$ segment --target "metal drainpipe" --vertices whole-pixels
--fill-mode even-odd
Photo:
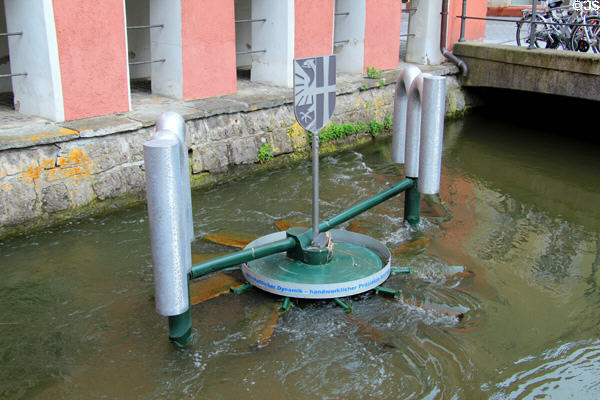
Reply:
[[[461,72],[464,77],[468,76],[468,67],[466,63],[462,60],[455,56],[452,52],[448,51],[445,47],[447,35],[447,27],[448,5],[448,0],[442,0],[441,23],[441,31],[440,46],[440,50],[443,56],[453,63],[457,65]]]

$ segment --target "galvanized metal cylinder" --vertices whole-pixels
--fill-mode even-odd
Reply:
[[[166,316],[172,316],[184,313],[189,307],[187,267],[186,262],[186,254],[190,252],[190,244],[183,221],[182,180],[180,162],[180,143],[176,138],[162,137],[159,131],[158,138],[144,143],[144,158],[146,174],[146,185],[155,290],[156,311],[160,314]]]
[[[414,79],[421,73],[419,68],[413,65],[408,65],[401,71],[396,84],[394,105],[393,124],[392,129],[393,133],[392,140],[392,161],[396,163],[404,164],[405,160],[406,134],[407,104],[407,94]]]
[[[182,177],[182,184],[184,207],[184,222],[187,228],[188,238],[190,242],[194,241],[193,213],[192,208],[189,160],[185,122],[183,118],[178,114],[172,111],[168,111],[160,115],[156,122],[155,139],[159,132],[171,131],[175,134],[180,143],[180,157]],[[191,270],[191,252],[187,263],[189,273]]]
[[[417,178],[419,173],[419,154],[420,132],[422,113],[421,108],[423,79],[431,75],[423,73],[414,79],[408,92],[407,101],[406,145],[405,156],[405,163],[404,170],[405,176],[412,178]]]
[[[423,79],[422,102],[422,114],[420,148],[419,178],[418,185],[419,191],[424,194],[435,194],[439,193],[443,139],[445,107],[446,78],[441,76],[428,76]]]

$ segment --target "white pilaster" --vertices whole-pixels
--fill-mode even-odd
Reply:
[[[14,96],[15,110],[25,114],[40,116],[56,121],[64,121],[65,117],[56,32],[52,0],[5,0],[7,31],[12,32],[24,32],[19,36],[10,36],[8,39],[10,55],[10,67],[12,73],[27,73],[27,76],[12,77],[12,85]]]
[[[411,8],[417,9],[410,17],[408,30],[409,36],[407,42],[406,62],[428,65],[436,65],[442,63],[444,59],[439,49],[441,29],[441,0],[411,0]]]
[[[258,19],[267,18],[266,22],[252,24],[252,51],[266,50],[266,52],[253,54],[252,61],[251,77],[252,81],[288,87],[293,87],[293,68],[295,27],[294,0],[252,0],[252,19]]]
[[[335,5],[335,13],[350,13],[347,15],[340,15],[335,18],[334,33],[334,42],[342,42],[334,46],[336,56],[337,72],[359,73],[363,73],[364,57],[364,47],[366,16],[366,0],[336,0]]]
[[[152,60],[166,59],[166,62],[155,63],[151,64],[151,78],[152,92],[163,95],[180,99],[183,98],[183,70],[181,0],[150,0],[150,25],[163,24],[165,27],[150,29],[151,49],[150,53]]]

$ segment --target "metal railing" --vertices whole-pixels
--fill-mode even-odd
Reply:
[[[128,26],[127,29],[130,30],[138,30],[147,29],[164,28],[164,24],[150,24],[152,25],[148,25]],[[166,61],[166,59],[162,58],[164,59],[150,60],[138,61],[134,61],[128,62],[129,67],[130,66],[143,65],[155,63],[161,63]]]
[[[268,20],[265,18],[262,18],[258,19],[241,19],[233,21],[237,24],[242,23],[252,23],[265,22]],[[244,51],[236,52],[236,56],[240,55],[244,55],[262,53],[266,53],[266,50],[250,50],[248,51]]]
[[[408,42],[407,43],[408,38],[414,37],[416,35],[408,33],[408,28],[410,19],[417,10],[417,8],[413,7],[402,8],[401,13],[406,15],[401,18],[400,50],[399,58],[404,61],[406,59],[406,55]],[[407,3],[402,3],[404,7]]]
[[[335,47],[339,46],[343,46],[349,43],[351,41],[349,40],[334,40],[333,42],[333,46]],[[349,16],[350,14],[351,13],[347,11],[345,12],[334,12],[334,17],[338,17]],[[335,32],[335,21],[334,23],[334,30]],[[334,37],[335,37],[335,33],[334,32]]]
[[[571,4],[555,6],[540,7],[541,3],[537,0],[531,0],[530,6],[524,6],[520,16],[512,17],[483,17],[467,15],[467,0],[463,0],[462,14],[456,17],[461,19],[461,28],[459,42],[463,42],[467,33],[467,20],[485,21],[486,25],[484,42],[488,42],[524,46],[530,49],[540,48],[561,49],[574,51],[600,53],[600,10],[593,9],[591,4],[586,8],[586,2],[577,0]]]
[[[11,73],[9,74],[0,74],[0,78],[8,78],[16,76],[27,76],[27,73]]]
[[[256,53],[266,53],[266,50],[252,50],[248,51],[236,52],[236,55],[255,54]]]
[[[154,25],[148,25],[132,26],[128,26],[127,29],[135,30],[138,29],[149,29],[158,28],[162,28],[165,26],[162,24],[158,24]]]
[[[265,22],[268,20],[265,18],[261,18],[263,19],[242,19],[233,21],[237,24],[238,23],[250,23],[261,22]]]
[[[163,59],[152,60],[142,61],[136,61],[130,62],[127,64],[131,66],[134,65],[141,65],[148,64],[165,62],[167,60],[163,58]]]
[[[8,74],[0,74],[0,79],[5,78],[10,78],[18,76],[26,76],[29,74],[25,73],[10,73]],[[21,36],[23,35],[23,32],[2,32],[1,34],[0,32],[0,37]]]

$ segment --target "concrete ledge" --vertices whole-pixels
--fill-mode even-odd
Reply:
[[[460,57],[505,63],[551,70],[571,72],[583,74],[600,75],[600,55],[592,53],[586,53],[552,49],[537,49],[529,50],[525,47],[508,45],[468,42],[463,42],[454,44],[454,54]]]
[[[582,98],[600,101],[600,88],[597,83],[600,76],[600,55],[549,49],[536,49],[532,50],[522,47],[494,44],[470,43],[455,43],[454,54],[464,60],[469,67],[469,76],[461,81],[466,86],[494,87],[528,91]]]
[[[291,161],[310,157],[310,144],[308,135],[294,120],[291,89],[252,84],[241,80],[238,94],[185,102],[143,93],[134,94],[134,111],[58,124],[48,123],[40,119],[17,119],[13,125],[0,126],[0,237],[47,226],[70,219],[129,205],[144,200],[143,143],[153,135],[155,119],[164,111],[172,110],[183,114],[188,132],[192,186],[196,188],[220,182],[261,169],[274,168]],[[345,75],[338,77],[338,93],[333,123],[382,121],[392,112],[395,83],[399,70],[384,72],[380,80],[367,79],[361,76]],[[455,76],[448,78],[447,115],[459,115],[469,106]],[[323,152],[330,153],[371,140],[370,135],[359,135],[334,142],[325,143],[322,147]],[[266,164],[259,164],[256,157],[264,144],[270,144],[275,158]],[[454,74],[459,71],[452,64],[426,68],[433,74]]]

